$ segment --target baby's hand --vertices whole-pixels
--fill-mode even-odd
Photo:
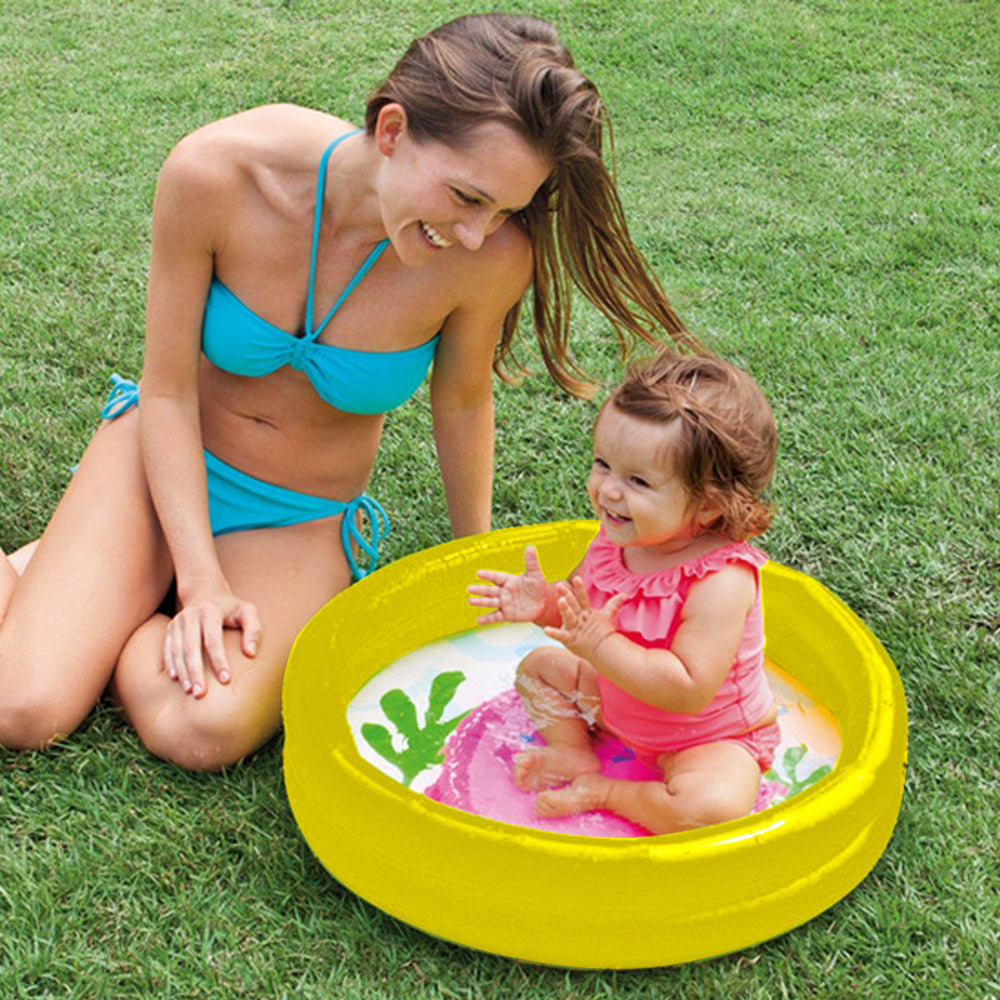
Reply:
[[[545,632],[582,658],[592,662],[598,646],[607,637],[616,633],[615,615],[626,599],[626,595],[615,594],[602,609],[594,609],[590,603],[583,580],[578,576],[572,580],[572,585],[564,583],[557,584],[557,603],[562,619],[560,627],[546,627]]]
[[[549,588],[541,569],[535,549],[529,545],[525,551],[525,573],[518,575],[486,570],[478,571],[477,576],[488,583],[468,586],[470,606],[496,609],[490,613],[480,616],[476,621],[481,625],[503,622],[517,622],[534,621],[542,615],[546,606]]]

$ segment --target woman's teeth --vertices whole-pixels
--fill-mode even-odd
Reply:
[[[424,234],[432,245],[439,248],[445,248],[451,245],[449,241],[442,236],[435,230],[426,223],[422,222],[420,224]]]

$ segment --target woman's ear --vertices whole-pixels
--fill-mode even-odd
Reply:
[[[375,123],[374,136],[377,148],[383,156],[392,156],[398,147],[400,141],[406,133],[408,123],[405,109],[399,103],[391,102],[386,104],[380,109]]]

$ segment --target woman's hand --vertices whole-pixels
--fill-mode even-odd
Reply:
[[[531,545],[525,549],[525,572],[519,575],[487,570],[479,570],[476,575],[488,583],[468,586],[470,606],[496,609],[490,613],[480,616],[476,622],[481,625],[504,622],[516,622],[539,621],[549,608],[549,586],[541,570],[536,551]]]
[[[255,605],[228,592],[222,592],[193,600],[180,610],[168,624],[164,644],[164,662],[170,678],[180,682],[185,692],[197,698],[203,697],[207,691],[205,679],[206,661],[219,682],[225,684],[229,682],[231,673],[225,654],[223,639],[223,629],[240,629],[242,633],[242,652],[249,657],[255,656],[261,633],[259,616]]]
[[[562,623],[556,627],[545,627],[546,634],[560,642],[569,650],[589,662],[593,663],[599,645],[610,636],[616,634],[615,617],[618,610],[627,598],[624,594],[615,594],[602,609],[592,608],[582,579],[577,575],[570,583],[561,583],[556,586],[556,600]]]

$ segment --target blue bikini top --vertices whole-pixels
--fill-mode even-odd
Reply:
[[[326,150],[320,159],[304,333],[297,337],[259,317],[216,278],[212,278],[205,309],[202,331],[202,351],[215,366],[232,374],[254,377],[267,375],[286,365],[305,372],[320,398],[341,411],[362,414],[381,414],[405,402],[421,384],[434,357],[440,334],[409,350],[382,352],[358,350],[320,343],[317,339],[348,296],[369,271],[390,242],[386,238],[375,246],[321,323],[313,327],[315,274],[327,165],[331,153],[342,140],[361,131],[355,130],[337,138]]]

